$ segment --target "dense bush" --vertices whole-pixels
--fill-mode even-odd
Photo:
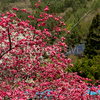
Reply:
[[[89,59],[86,57],[79,59],[77,59],[77,61],[74,65],[74,67],[70,67],[69,65],[69,67],[73,72],[77,72],[78,74],[79,75],[85,78],[93,79],[92,80],[91,84],[92,82],[92,84],[95,83],[96,80],[100,80],[100,61],[99,63],[100,59],[100,56],[97,56],[93,57],[93,59]]]

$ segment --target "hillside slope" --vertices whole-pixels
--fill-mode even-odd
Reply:
[[[85,43],[85,39],[86,40],[89,28],[90,25],[94,16],[98,13],[100,13],[100,0],[74,0],[76,1],[70,0],[41,0],[41,2],[40,7],[39,7],[41,11],[43,11],[42,8],[43,10],[45,6],[50,3],[51,4],[49,8],[49,13],[58,13],[59,16],[62,16],[62,20],[66,23],[66,27],[68,31],[69,30],[71,29],[71,33],[66,36],[66,43],[69,47],[73,47],[77,44],[81,42],[84,43]],[[34,8],[35,4],[38,0],[0,0],[0,13],[3,13],[7,11],[11,10],[12,7],[17,7],[23,9],[25,9],[32,12],[33,10],[34,12]],[[80,22],[79,20],[91,9],[91,10]],[[19,17],[24,17],[20,15],[20,14],[19,12]],[[63,36],[64,34],[62,33],[61,35]],[[76,25],[75,26],[75,27],[72,26]]]
[[[12,9],[12,7],[17,7],[23,9],[25,9],[29,11],[32,11],[32,8],[30,0],[13,0],[15,1],[11,0],[14,2],[12,2],[8,0],[9,1],[3,0],[0,1],[1,2],[0,5],[0,13],[3,13],[8,11]]]

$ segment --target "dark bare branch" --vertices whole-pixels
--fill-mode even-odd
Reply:
[[[0,58],[1,58],[11,50],[15,48],[10,48],[12,49],[9,49],[1,55],[0,54]]]
[[[11,37],[9,31],[9,27],[8,30],[8,37],[10,45],[10,51],[12,48],[11,41]]]

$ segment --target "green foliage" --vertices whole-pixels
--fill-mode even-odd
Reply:
[[[40,7],[40,12],[43,8],[44,7],[49,4],[50,4],[49,14],[50,13],[60,13],[64,11],[65,9],[65,7],[64,2],[63,2],[60,0],[52,0],[54,1],[48,0],[43,0],[43,2],[41,2],[39,9]],[[35,7],[35,5],[34,4],[39,1],[37,0],[30,0],[33,10]]]
[[[67,7],[71,7],[73,4],[73,0],[65,0],[65,6]]]
[[[64,12],[64,7],[65,9],[64,4],[63,2],[54,0],[54,1],[49,3],[52,4],[50,6],[49,13],[54,13],[52,12],[56,13],[59,13]]]
[[[92,23],[89,29],[89,33],[87,37],[85,49],[85,52],[84,52],[86,56],[87,54],[88,58],[92,58],[96,55],[100,55],[100,14],[97,14],[93,19]]]
[[[18,2],[18,0],[1,0],[2,5],[3,4],[7,3],[7,4],[11,3]]]
[[[77,1],[69,0],[65,0],[65,4],[67,6],[65,6],[66,8],[71,7],[73,10],[66,11],[66,13],[63,17],[63,18],[65,21],[67,29],[70,30],[80,19],[84,16],[86,12],[92,8],[92,11],[86,16],[71,30],[71,33],[66,36],[66,44],[69,44],[67,45],[71,47],[78,44],[80,43],[78,42],[85,43],[87,36],[88,31],[89,33],[89,27],[91,23],[91,21],[93,17],[94,12],[93,14],[90,13],[94,10],[95,10],[99,8],[100,1],[98,0],[94,2],[91,1],[93,0],[75,0]],[[71,23],[71,27],[69,29],[69,27]],[[76,39],[73,39],[73,35],[74,33],[74,38]],[[96,9],[95,8],[96,6]]]
[[[81,39],[81,42],[84,43],[85,43],[87,37],[87,33],[89,33],[89,30],[90,22],[86,22],[88,23],[84,22],[84,21],[83,19],[80,23],[80,30],[79,28],[80,32],[79,30],[79,35]]]
[[[94,3],[92,4],[92,8],[95,10],[97,10],[100,6],[100,0],[98,0],[94,1]]]
[[[80,36],[78,34],[78,28],[74,28],[74,29],[71,33],[66,35],[66,42],[65,40],[66,43],[70,48],[75,46],[76,44],[80,43]]]
[[[77,9],[81,8],[86,7],[87,1],[88,0],[73,0],[75,1],[71,0],[65,0],[65,7],[72,7],[73,9],[73,11],[77,11]]]
[[[87,23],[83,21],[84,22],[80,21],[75,27],[73,27],[80,19],[80,18],[84,17],[83,16],[87,11],[87,9],[83,8],[81,9],[79,9],[76,13],[75,11],[72,15],[72,11],[66,12],[66,15],[62,18],[64,18],[65,21],[66,19],[66,25],[68,30],[72,29],[71,30],[71,33],[67,35],[66,36],[66,41],[65,41],[68,46],[74,47],[75,45],[81,43],[79,42],[85,43],[85,40],[87,36],[86,32],[87,34],[88,30],[88,27],[89,23]],[[67,14],[68,12],[68,16]]]
[[[93,57],[93,59],[89,59],[86,57],[79,59],[78,58],[76,63],[74,63],[74,67],[67,66],[74,72],[77,72],[78,74],[79,75],[85,78],[93,79],[92,80],[92,82],[93,84],[95,80],[100,80],[100,56],[97,56]],[[66,70],[68,70],[67,68]],[[80,72],[81,70],[81,74]]]

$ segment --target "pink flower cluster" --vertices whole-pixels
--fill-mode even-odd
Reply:
[[[90,100],[88,99],[93,100],[94,97],[90,95],[87,92],[89,88],[88,86],[93,86],[93,85],[89,83],[85,83],[85,79],[89,82],[93,81],[92,80],[87,78],[83,78],[78,75],[76,74],[78,73],[73,73],[65,71],[68,67],[69,64],[72,68],[74,66],[73,65],[70,58],[66,58],[63,52],[61,51],[66,50],[67,46],[64,42],[65,38],[61,36],[61,41],[56,42],[55,44],[51,45],[48,44],[49,39],[53,38],[58,39],[57,34],[58,36],[60,32],[65,31],[65,32],[70,33],[66,28],[62,29],[61,30],[61,26],[65,27],[65,23],[61,21],[61,17],[60,17],[53,13],[51,15],[45,12],[50,10],[47,5],[44,9],[44,12],[41,12],[40,17],[41,18],[34,18],[33,14],[28,16],[29,20],[23,21],[20,19],[16,18],[16,14],[7,12],[6,14],[2,14],[0,18],[0,100],[9,100],[7,99],[16,100],[27,100],[30,98],[34,98],[36,97],[36,93],[39,92],[39,95],[43,92],[49,89],[50,91],[50,95],[46,92],[44,93],[45,95],[39,96],[39,99],[44,100],[46,95],[49,98],[52,98],[52,100]],[[50,30],[46,28],[48,19],[53,19],[53,20],[58,22],[60,24],[55,25],[51,32]],[[98,89],[100,89],[100,86],[96,87],[98,88],[93,87],[89,90],[97,92]],[[30,17],[35,22],[37,22],[34,26],[30,24]],[[38,8],[41,1],[39,0],[35,5],[37,9]],[[100,100],[100,96],[96,94],[95,98],[99,99]],[[21,9],[15,8],[11,8],[16,11],[18,11]],[[20,11],[27,13],[27,12],[24,8]],[[46,54],[49,57],[46,59],[44,59]],[[38,28],[42,26],[42,30]]]

